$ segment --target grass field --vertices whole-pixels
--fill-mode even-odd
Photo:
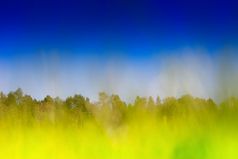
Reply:
[[[109,96],[104,93],[99,93],[99,101],[95,103],[91,102],[82,96],[78,95],[62,100],[58,98],[53,99],[48,95],[44,100],[40,101],[35,100],[28,96],[23,94],[20,89],[5,96],[2,92],[0,99],[0,154],[1,158],[10,159],[82,159],[171,159],[233,159],[238,158],[238,99],[234,98],[230,98],[219,104],[214,103],[211,99],[205,99],[195,98],[188,95],[178,98],[169,97],[163,100],[158,99],[137,97],[133,103],[129,104],[124,102],[116,95]]]

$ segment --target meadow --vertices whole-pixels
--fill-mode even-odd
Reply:
[[[80,95],[75,95],[64,100],[48,96],[43,100],[37,100],[28,95],[23,94],[21,88],[8,94],[0,93],[0,158],[11,159],[119,159],[233,159],[238,158],[238,98],[231,97],[218,104],[211,99],[203,99],[185,95],[179,98],[169,97],[162,100],[158,97],[157,99],[141,97],[137,97],[133,103],[127,103],[122,101],[118,95],[108,95],[105,93],[99,93],[99,98],[97,102],[92,102],[87,98]]]

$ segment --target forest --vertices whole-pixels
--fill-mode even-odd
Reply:
[[[90,99],[78,94],[68,97],[64,100],[58,97],[54,98],[47,96],[42,100],[37,100],[28,95],[25,95],[21,89],[6,94],[0,93],[0,143],[1,155],[5,158],[114,158],[153,158],[194,159],[217,158],[234,158],[238,157],[238,153],[235,149],[238,145],[238,98],[231,97],[218,104],[211,99],[204,99],[185,95],[178,98],[172,97],[168,97],[162,100],[158,97],[155,99],[151,97],[138,97],[131,103],[127,103],[120,99],[119,95],[109,95],[103,92],[99,93],[99,98],[97,102],[91,102]]]

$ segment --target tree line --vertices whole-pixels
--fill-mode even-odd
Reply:
[[[98,124],[99,126],[115,128],[127,123],[136,121],[138,123],[146,119],[153,119],[159,123],[178,121],[186,122],[189,121],[196,122],[200,124],[207,124],[210,122],[220,122],[224,121],[238,122],[238,98],[232,97],[227,99],[220,104],[216,104],[212,99],[205,99],[193,97],[189,95],[185,95],[179,98],[169,97],[162,100],[158,97],[155,101],[152,97],[147,98],[137,96],[133,103],[126,103],[117,95],[109,95],[103,92],[99,93],[99,100],[96,102],[91,102],[90,99],[78,94],[68,97],[64,100],[58,97],[54,98],[47,96],[42,100],[37,100],[28,95],[25,95],[21,89],[6,94],[0,92],[0,124],[9,123],[19,125],[23,125],[32,126],[36,124],[42,125],[46,124],[53,125],[75,126],[80,127],[89,121]]]

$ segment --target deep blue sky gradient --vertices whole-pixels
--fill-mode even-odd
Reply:
[[[0,57],[32,54],[36,54],[40,51],[47,51],[56,50],[62,54],[65,52],[82,56],[92,54],[108,56],[112,51],[115,54],[122,54],[137,59],[144,58],[161,51],[174,50],[185,47],[202,47],[209,50],[220,49],[224,47],[236,45],[238,41],[238,2],[230,0],[218,1],[220,0],[209,1],[197,0],[193,1],[157,0],[100,0],[81,0],[77,1],[67,0],[46,0],[22,1],[11,0],[0,2]]]

